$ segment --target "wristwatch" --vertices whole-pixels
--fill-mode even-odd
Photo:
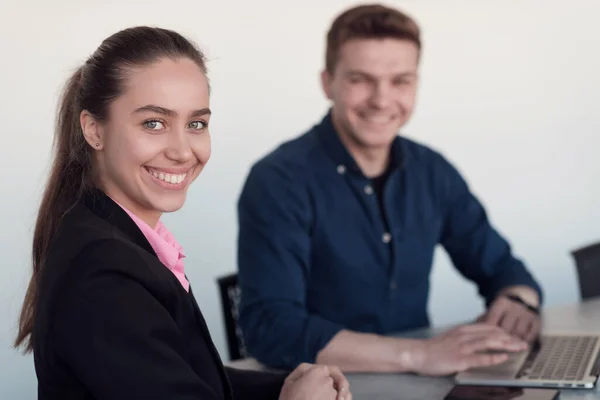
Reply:
[[[537,315],[540,315],[540,309],[539,307],[535,307],[529,304],[523,300],[523,299],[516,295],[512,294],[506,294],[505,297],[512,301],[520,304],[525,307],[530,311]]]

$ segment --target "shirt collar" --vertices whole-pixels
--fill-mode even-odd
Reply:
[[[330,109],[317,126],[318,136],[328,156],[337,164],[338,172],[342,173],[346,170],[356,173],[363,174],[355,160],[342,142],[332,120],[332,110]],[[390,169],[394,169],[405,168],[408,163],[410,157],[402,143],[401,137],[397,135],[392,143],[391,150]]]
[[[130,217],[144,235],[150,244],[159,259],[165,266],[171,270],[174,270],[177,266],[178,260],[185,257],[182,247],[171,233],[161,221],[159,220],[154,228],[149,225],[126,208],[114,200]]]
[[[113,200],[131,219],[142,233],[154,251],[159,260],[166,268],[170,270],[179,281],[185,290],[189,292],[189,283],[185,275],[183,258],[185,258],[182,247],[163,223],[159,220],[154,228],[153,228],[144,221],[129,210]]]

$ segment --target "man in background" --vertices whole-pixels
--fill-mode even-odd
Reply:
[[[334,363],[345,371],[411,372],[428,375],[446,375],[473,367],[502,363],[510,352],[524,350],[539,332],[538,308],[541,302],[541,289],[521,261],[514,257],[506,240],[491,226],[484,209],[457,170],[443,156],[433,150],[397,134],[411,116],[415,102],[421,46],[420,29],[412,19],[401,11],[379,5],[364,5],[349,9],[336,18],[327,35],[326,66],[322,74],[322,87],[332,106],[322,120],[306,133],[280,146],[253,165],[239,199],[239,278],[242,294],[240,322],[249,352],[261,362],[274,367],[292,368],[302,362]],[[427,307],[433,251],[439,243],[446,249],[459,273],[476,284],[488,308],[477,324],[464,325],[434,338],[421,340],[392,337],[388,335],[429,326]]]

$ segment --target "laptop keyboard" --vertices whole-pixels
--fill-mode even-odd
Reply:
[[[542,336],[540,340],[540,347],[536,356],[528,359],[522,371],[529,371],[528,378],[534,380],[543,380],[572,381],[584,379],[585,370],[589,364],[594,349],[598,340],[598,336]]]

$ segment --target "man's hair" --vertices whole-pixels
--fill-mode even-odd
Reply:
[[[421,49],[420,28],[412,18],[399,10],[378,4],[367,4],[351,8],[338,15],[333,22],[327,35],[326,52],[326,68],[329,73],[333,73],[338,62],[340,49],[346,42],[356,39],[397,39],[410,41],[416,45],[419,50]]]

